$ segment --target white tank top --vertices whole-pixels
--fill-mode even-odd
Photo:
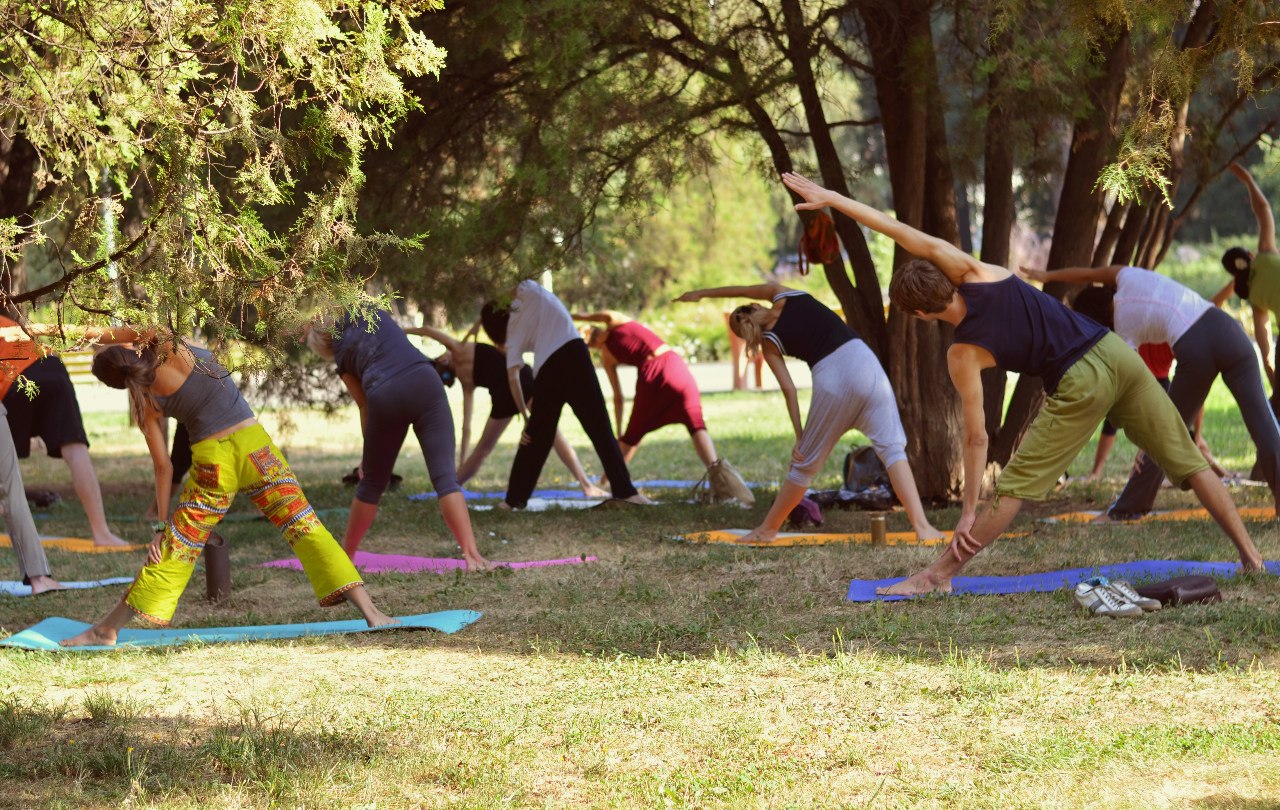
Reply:
[[[1134,267],[1125,267],[1117,274],[1117,293],[1114,299],[1114,330],[1127,342],[1135,347],[1145,343],[1173,345],[1201,317],[1212,307],[1211,303],[1192,290],[1173,280],[1152,271]]]

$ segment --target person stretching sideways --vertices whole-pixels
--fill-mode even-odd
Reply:
[[[148,549],[148,560],[120,603],[91,628],[61,643],[65,646],[114,645],[119,631],[135,615],[154,624],[168,626],[208,537],[229,509],[237,493],[243,491],[283,535],[302,564],[320,604],[327,607],[348,601],[357,607],[371,628],[397,623],[376,608],[352,562],[316,515],[283,455],[259,423],[227,371],[207,350],[136,335],[138,349],[112,345],[95,356],[92,373],[108,387],[130,391],[137,425],[145,437],[155,472],[156,504],[161,520],[154,524],[155,536]],[[161,420],[170,416],[188,427],[194,465],[171,518],[169,512],[172,469]]]
[[[458,483],[463,486],[478,472],[483,463],[496,447],[501,436],[515,415],[520,412],[513,399],[505,368],[505,354],[502,347],[466,340],[459,341],[443,331],[424,326],[405,328],[404,333],[429,337],[445,346],[447,352],[432,361],[445,380],[450,373],[461,383],[463,394],[462,437],[459,450]],[[575,450],[557,428],[554,444],[556,453],[577,481],[586,497],[607,497],[609,492],[589,481]],[[468,455],[474,392],[477,387],[485,388],[490,395],[491,411],[474,450]],[[526,365],[520,372],[522,389],[528,398],[533,390],[533,375]]]
[[[791,456],[790,471],[762,524],[736,542],[773,542],[783,522],[804,496],[812,480],[844,433],[853,428],[865,433],[888,472],[894,490],[919,539],[938,539],[944,537],[926,517],[906,454],[906,439],[892,388],[876,355],[840,317],[807,293],[771,283],[749,286],[735,286],[685,292],[675,301],[694,302],[707,298],[754,298],[772,301],[771,308],[752,303],[733,310],[729,326],[745,341],[750,354],[762,354],[782,389],[797,441]],[[783,360],[784,353],[805,361],[812,368],[813,392],[807,420],[802,427],[796,389]]]
[[[871,207],[827,190],[799,175],[786,172],[782,182],[805,200],[796,209],[813,210],[829,206],[887,237],[917,257],[896,269],[889,288],[892,304],[922,320],[947,322],[955,327],[955,338],[947,357],[950,374],[962,400],[964,433],[964,488],[962,513],[948,548],[931,565],[907,579],[879,592],[886,595],[911,595],[951,590],[951,580],[973,556],[1002,534],[1026,501],[1044,498],[1105,416],[1160,465],[1175,484],[1192,489],[1238,550],[1244,572],[1262,571],[1262,561],[1225,487],[1196,448],[1179,413],[1140,358],[1120,338],[1002,268],[983,263],[945,241],[923,233]],[[978,498],[987,452],[981,371],[990,367],[1041,377],[1048,397],[998,481],[993,508],[978,518]]]
[[[335,362],[336,370],[359,409],[363,436],[362,473],[351,504],[344,544],[345,551],[353,557],[378,512],[378,504],[389,483],[393,466],[411,425],[418,439],[444,520],[462,550],[468,570],[486,571],[490,565],[478,551],[464,496],[454,473],[454,422],[440,376],[429,360],[409,342],[389,311],[379,310],[368,317],[345,315],[336,326],[322,318],[304,329],[306,342],[318,355]]]
[[[1023,273],[1035,281],[1059,280],[1070,283],[1098,283],[1105,286],[1085,288],[1073,301],[1073,310],[1118,333],[1131,347],[1145,343],[1166,343],[1172,347],[1178,365],[1167,393],[1190,428],[1220,373],[1236,401],[1247,429],[1257,449],[1258,465],[1276,498],[1280,475],[1280,429],[1267,401],[1253,347],[1240,325],[1230,316],[1188,288],[1171,279],[1141,268],[1111,266],[1096,268],[1064,268],[1049,272],[1023,268]],[[1148,513],[1153,506],[1165,474],[1141,455],[1125,489],[1099,520],[1128,519]]]
[[[604,328],[590,327],[585,336],[589,348],[600,350],[601,364],[612,387],[616,430],[625,460],[630,464],[644,435],[667,425],[680,423],[688,429],[696,452],[706,468],[714,501],[734,499],[746,506],[754,505],[754,496],[734,468],[725,460],[718,458],[702,414],[700,391],[684,359],[646,326],[618,312],[606,311],[574,315],[575,320],[602,323]],[[637,367],[636,388],[631,415],[624,433],[622,428],[624,401],[617,370],[619,363]]]
[[[480,316],[486,332],[494,343],[505,346],[508,381],[514,400],[527,420],[512,467],[503,508],[525,508],[551,448],[562,409],[568,403],[590,439],[607,475],[614,498],[638,504],[650,504],[649,500],[636,491],[611,428],[604,400],[588,349],[573,325],[569,312],[554,294],[530,279],[520,283],[508,308],[491,301],[485,305]],[[525,351],[534,353],[534,393],[531,406],[527,405],[520,374]]]

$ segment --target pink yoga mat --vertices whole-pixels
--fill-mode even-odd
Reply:
[[[465,560],[452,558],[431,558],[405,555],[385,554],[357,551],[354,560],[356,567],[365,573],[399,572],[404,573],[426,572],[444,574],[465,568]],[[512,562],[495,562],[494,566],[517,569],[579,564],[596,561],[594,556],[561,559]],[[288,568],[301,571],[302,567],[298,559],[291,558],[265,562],[262,567]]]

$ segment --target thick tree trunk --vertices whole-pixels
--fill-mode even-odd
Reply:
[[[875,71],[875,85],[885,139],[895,213],[901,221],[953,242],[957,240],[954,187],[947,147],[930,25],[929,4],[921,0],[902,2],[872,2],[860,8]],[[954,497],[960,488],[962,427],[958,397],[947,372],[945,355],[954,331],[946,324],[926,323],[893,309],[889,318],[890,350],[888,368],[908,437],[908,456],[923,497],[934,500]],[[895,252],[895,269],[906,258],[900,249]]]
[[[1114,33],[1102,49],[1101,72],[1089,82],[1088,93],[1091,104],[1087,115],[1076,122],[1056,215],[1051,248],[1047,263],[1049,269],[1090,264],[1092,260],[1098,221],[1103,201],[1103,193],[1096,183],[1101,170],[1111,156],[1114,140],[1114,127],[1129,60],[1130,37],[1127,28]],[[991,459],[1003,466],[1008,462],[1043,400],[1043,384],[1039,378],[1020,376]],[[1064,285],[1050,282],[1045,288],[1047,293],[1061,297],[1066,293]]]
[[[21,227],[32,223],[31,207],[36,195],[34,187],[38,156],[34,148],[21,134],[11,137],[4,134],[4,130],[13,128],[0,128],[0,218],[16,218]],[[25,276],[22,260],[0,263],[0,311],[7,315],[12,315],[12,309],[8,302],[10,294],[23,289]]]

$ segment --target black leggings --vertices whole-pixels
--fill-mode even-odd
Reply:
[[[1168,393],[1184,421],[1190,426],[1206,398],[1215,379],[1220,373],[1236,401],[1243,420],[1256,448],[1258,467],[1274,494],[1280,481],[1280,427],[1267,401],[1253,346],[1239,325],[1228,315],[1219,309],[1210,309],[1178,340],[1173,349],[1178,364]],[[1134,472],[1120,496],[1108,509],[1109,515],[1120,516],[1144,514],[1151,510],[1164,476],[1163,472],[1150,458],[1146,458],[1140,469]]]
[[[434,490],[440,498],[462,490],[456,479],[454,425],[446,394],[438,373],[429,365],[419,365],[382,384],[366,397],[362,475],[354,496],[363,503],[377,504],[389,483],[394,464],[411,424],[419,441]]]
[[[542,365],[535,377],[532,410],[524,431],[531,440],[518,447],[507,488],[506,504],[522,509],[527,503],[554,442],[560,414],[565,404],[569,405],[591,441],[611,485],[614,497],[627,498],[637,494],[611,426],[603,395],[587,347],[581,339],[574,339],[555,351]]]

